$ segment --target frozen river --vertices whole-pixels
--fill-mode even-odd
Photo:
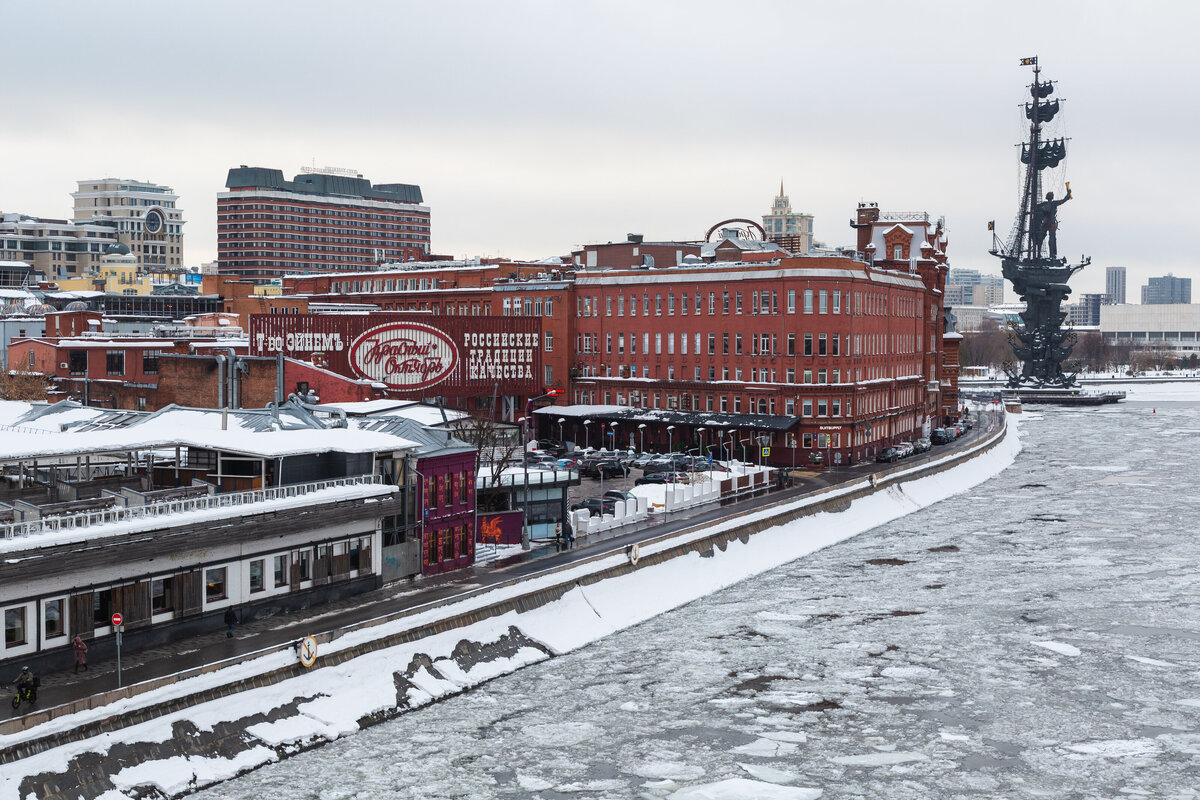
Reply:
[[[657,798],[806,797],[821,789],[823,798],[1200,798],[1200,493],[1200,402],[1145,403],[1132,400],[1118,407],[1026,414],[1023,451],[1010,470],[966,493],[586,647],[201,793],[205,800],[220,798]],[[731,779],[766,781],[751,790]]]

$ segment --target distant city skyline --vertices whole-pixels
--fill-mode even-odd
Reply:
[[[104,175],[173,186],[187,212],[187,261],[191,266],[216,258],[216,199],[229,169],[243,164],[295,171],[308,164],[352,167],[376,182],[420,184],[432,213],[432,252],[536,259],[639,232],[653,239],[697,239],[719,219],[767,215],[782,178],[795,212],[813,215],[813,239],[835,246],[854,242],[847,223],[859,201],[946,217],[951,265],[997,274],[987,222],[1004,236],[1016,211],[1018,168],[1014,143],[1021,140],[1029,70],[1018,66],[1020,56],[1039,55],[1045,77],[1058,82],[1070,155],[1054,181],[1071,180],[1075,198],[1060,210],[1059,249],[1066,255],[1089,254],[1094,264],[1071,280],[1074,293],[1105,292],[1105,266],[1125,265],[1131,287],[1163,274],[1199,276],[1188,227],[1164,225],[1164,212],[1186,219],[1197,216],[1192,145],[1196,109],[1179,101],[1200,78],[1200,59],[1189,38],[1200,8],[1153,2],[1133,9],[1078,3],[1013,2],[1001,9],[940,2],[863,10],[838,4],[748,3],[734,22],[718,3],[457,3],[429,5],[359,3],[335,14],[316,2],[236,4],[219,0],[199,7],[131,1],[116,14],[110,6],[7,4],[9,29],[54,33],[18,36],[8,47],[21,90],[22,116],[0,132],[0,210],[67,220],[77,180]],[[143,33],[120,67],[134,70],[138,80],[82,113],[72,98],[84,72],[102,81],[132,16]],[[303,67],[281,60],[281,52],[303,57]],[[1024,21],[1036,11],[1036,33]]]

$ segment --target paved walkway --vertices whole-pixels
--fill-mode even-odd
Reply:
[[[226,638],[225,625],[217,625],[211,633],[192,636],[159,646],[122,654],[122,685],[129,685],[259,651],[273,649],[313,633],[345,627],[380,616],[402,611],[581,559],[600,552],[709,521],[716,521],[742,514],[790,497],[800,497],[822,488],[851,480],[892,465],[866,463],[819,472],[797,472],[797,485],[724,505],[714,503],[665,516],[656,514],[633,530],[618,528],[583,540],[561,553],[550,547],[538,547],[512,558],[486,563],[445,575],[424,577],[413,583],[393,584],[349,598],[238,625],[234,638]],[[116,658],[92,662],[87,670],[75,674],[70,667],[42,675],[37,708],[45,709],[117,688]],[[956,444],[972,443],[989,429],[986,421]],[[946,453],[953,445],[908,459],[917,462]],[[7,702],[0,705],[0,720],[15,716]],[[70,651],[63,653],[64,666],[71,663]],[[16,676],[0,675],[1,680],[10,681]]]

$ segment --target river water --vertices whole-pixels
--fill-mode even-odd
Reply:
[[[1084,410],[1050,409],[1024,415],[1023,450],[1013,467],[975,489],[572,653],[200,793],[205,800],[279,798],[626,798],[771,796],[768,787],[695,793],[696,787],[739,778],[821,790],[824,798],[1200,798],[1200,536],[1200,494],[1200,402],[1155,403],[1131,400],[1117,407]]]

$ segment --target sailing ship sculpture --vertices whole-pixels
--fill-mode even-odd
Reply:
[[[1056,167],[1066,158],[1066,140],[1062,138],[1043,139],[1043,126],[1053,120],[1060,110],[1060,100],[1048,100],[1054,92],[1053,82],[1041,82],[1036,56],[1021,61],[1034,68],[1034,80],[1030,88],[1033,101],[1023,106],[1030,125],[1029,141],[1022,144],[1020,158],[1024,168],[1022,200],[1012,231],[1005,243],[996,238],[991,253],[1002,259],[1002,272],[1026,306],[1021,315],[1023,325],[1013,327],[1010,338],[1014,354],[1024,365],[1018,373],[1010,361],[1005,364],[1009,388],[1067,389],[1076,385],[1075,374],[1065,375],[1061,367],[1076,342],[1075,332],[1061,328],[1067,314],[1060,307],[1070,293],[1069,278],[1091,262],[1086,256],[1073,266],[1057,254],[1058,207],[1072,198],[1069,181],[1065,184],[1066,195],[1056,200],[1052,191],[1043,195],[1042,171]]]

